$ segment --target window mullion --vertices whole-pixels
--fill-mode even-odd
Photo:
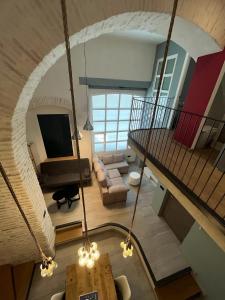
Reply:
[[[118,106],[117,121],[117,125],[116,140],[116,149],[117,151],[118,141],[118,137],[119,123],[120,108],[121,94],[120,92],[119,94],[119,102]]]
[[[107,109],[106,111],[107,105],[107,95],[109,94],[105,93],[105,117],[104,132],[104,151],[106,151],[106,126],[107,118],[106,120],[107,114]]]

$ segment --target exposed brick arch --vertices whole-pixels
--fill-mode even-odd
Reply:
[[[32,98],[32,99],[29,105],[29,109],[34,109],[43,106],[55,106],[64,108],[68,110],[71,110],[72,108],[71,100],[69,99],[58,97],[51,97],[47,96],[49,97],[36,97]]]

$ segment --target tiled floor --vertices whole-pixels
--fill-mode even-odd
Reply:
[[[131,289],[133,300],[156,300],[155,295],[140,261],[137,253],[128,259],[124,259],[121,254],[121,250],[118,246],[123,236],[115,231],[107,231],[109,232],[102,233],[92,237],[98,243],[101,253],[109,253],[114,277],[124,274],[127,276]],[[65,290],[66,270],[66,266],[72,264],[77,263],[77,250],[80,246],[80,242],[74,242],[57,248],[55,260],[58,262],[58,266],[52,278],[41,278],[39,266],[36,266],[36,268],[32,284],[28,300],[50,300],[51,296],[56,293]]]
[[[151,205],[154,194],[154,185],[145,177],[143,181],[138,206],[134,228],[134,232],[138,238],[144,250],[156,278],[158,280],[170,275],[187,267],[188,266],[180,250],[180,243],[164,220],[156,215]],[[93,175],[93,185],[85,188],[85,195],[87,211],[88,227],[93,228],[101,224],[109,222],[116,222],[126,226],[130,224],[136,193],[136,187],[130,187],[126,204],[118,204],[107,206],[103,206],[98,185],[96,181],[95,175]],[[57,207],[55,203],[52,199],[52,193],[46,193],[45,195],[46,203],[54,225],[61,224],[77,220],[82,220],[82,208],[81,201],[75,202],[69,210],[66,205],[57,210]],[[131,165],[130,170],[137,169],[136,165]],[[128,175],[124,175],[124,180],[127,181]]]

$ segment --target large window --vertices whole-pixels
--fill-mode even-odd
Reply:
[[[92,120],[94,129],[93,136],[94,152],[108,151],[123,150],[127,149],[127,145],[129,125],[130,115],[131,112],[132,96],[139,96],[144,94],[140,93],[135,93],[131,91],[128,92],[100,91],[97,94],[96,92],[91,96],[92,110]]]

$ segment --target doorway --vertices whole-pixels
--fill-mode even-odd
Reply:
[[[72,144],[70,127],[69,118],[68,114],[45,114],[43,115],[38,115],[38,120],[43,140],[46,152],[48,158],[71,156],[73,155],[73,151]]]
[[[165,197],[162,209],[160,212],[160,216],[162,216],[170,227],[180,242],[182,242],[186,236],[190,229],[194,223],[194,219],[176,199],[172,194],[168,191]]]

